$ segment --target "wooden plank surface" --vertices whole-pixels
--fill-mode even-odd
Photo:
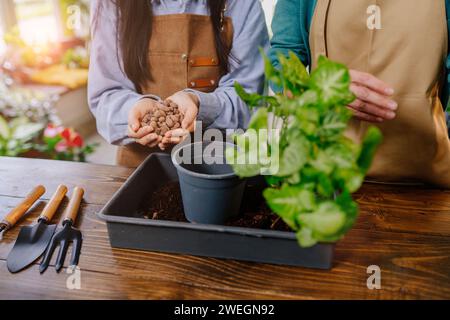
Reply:
[[[6,259],[18,233],[18,227],[5,233],[0,245],[0,299],[21,298],[96,299],[108,298],[113,299],[184,299],[188,298],[235,299],[313,299],[321,298],[340,299],[450,299],[450,192],[420,187],[401,187],[371,184],[365,185],[355,196],[360,204],[361,212],[357,225],[337,246],[334,267],[330,272],[303,268],[269,265],[226,260],[118,249],[110,248],[105,223],[94,216],[131,173],[130,169],[116,167],[30,159],[0,158],[0,217],[4,216],[35,185],[41,183],[48,188],[42,200],[48,199],[60,183],[65,183],[71,188],[77,184],[87,189],[78,224],[83,233],[84,241],[80,262],[82,290],[68,290],[65,283],[70,275],[63,271],[57,275],[52,267],[43,276],[38,273],[38,262],[32,267],[18,274],[10,274],[6,268]],[[369,290],[366,285],[367,275],[366,270],[369,265],[378,265],[382,271],[381,290]],[[46,202],[41,200],[21,222],[21,226],[33,224]],[[58,221],[64,208],[61,208],[53,220]]]

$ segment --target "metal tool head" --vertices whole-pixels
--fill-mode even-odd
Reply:
[[[48,225],[43,221],[41,220],[33,226],[26,226],[22,228],[14,245],[13,248],[9,254],[7,260],[7,268],[12,273],[16,273],[22,270],[32,263],[42,255],[47,247],[57,227],[56,225]]]
[[[63,222],[63,227],[58,229],[56,233],[53,236],[48,246],[46,251],[42,262],[39,269],[42,274],[49,266],[53,253],[58,245],[60,247],[57,258],[55,266],[56,271],[58,272],[62,269],[67,252],[70,242],[73,242],[72,256],[71,259],[70,266],[76,266],[78,263],[81,250],[82,242],[82,235],[80,231],[71,227],[73,223],[70,219]]]

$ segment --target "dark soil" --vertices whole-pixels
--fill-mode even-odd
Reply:
[[[264,188],[248,183],[244,196],[240,215],[228,221],[225,225],[229,226],[284,231],[291,231],[291,229],[269,209],[264,200],[261,193]],[[183,210],[181,193],[178,182],[172,182],[164,185],[151,193],[147,203],[143,207],[143,216],[148,219],[187,222]]]
[[[149,208],[145,210],[144,217],[148,219],[161,220],[178,221],[187,222],[184,215],[182,204],[181,192],[179,186],[178,182],[170,182],[157,189],[151,193],[147,204],[145,205]]]

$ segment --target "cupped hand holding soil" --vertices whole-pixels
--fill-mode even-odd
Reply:
[[[154,108],[152,112],[148,113],[142,118],[141,122],[141,126],[145,127],[149,126],[151,132],[153,132],[162,138],[168,132],[180,128],[183,120],[183,115],[180,111],[178,105],[173,102],[169,100],[165,100],[167,101],[157,103]]]

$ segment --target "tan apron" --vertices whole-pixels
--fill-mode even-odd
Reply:
[[[142,94],[154,94],[164,99],[179,91],[189,88],[205,92],[213,92],[217,87],[218,83],[224,72],[220,66],[216,50],[214,34],[212,22],[209,16],[186,14],[156,16],[152,17],[152,33],[149,48],[149,63],[152,79],[143,87]],[[135,143],[127,146],[120,147],[117,156],[117,163],[122,166],[137,167],[150,153],[162,150],[146,147]],[[232,20],[226,16],[223,21],[223,36],[229,48],[231,48],[233,33]]]
[[[396,119],[377,125],[384,133],[384,140],[378,151],[369,174],[372,179],[390,182],[407,182],[420,181],[430,183],[450,189],[450,144],[442,105],[438,94],[445,80],[444,73],[448,47],[448,40],[445,1],[401,0],[318,0],[311,28],[310,41],[312,60],[316,61],[319,55],[326,55],[331,59],[346,64],[349,68],[369,73],[383,80],[395,88],[394,98],[399,104]],[[348,131],[348,136],[359,142],[366,130],[372,124],[352,119]],[[369,17],[368,8],[372,5],[379,6],[381,15],[381,29],[370,30],[367,21]]]

